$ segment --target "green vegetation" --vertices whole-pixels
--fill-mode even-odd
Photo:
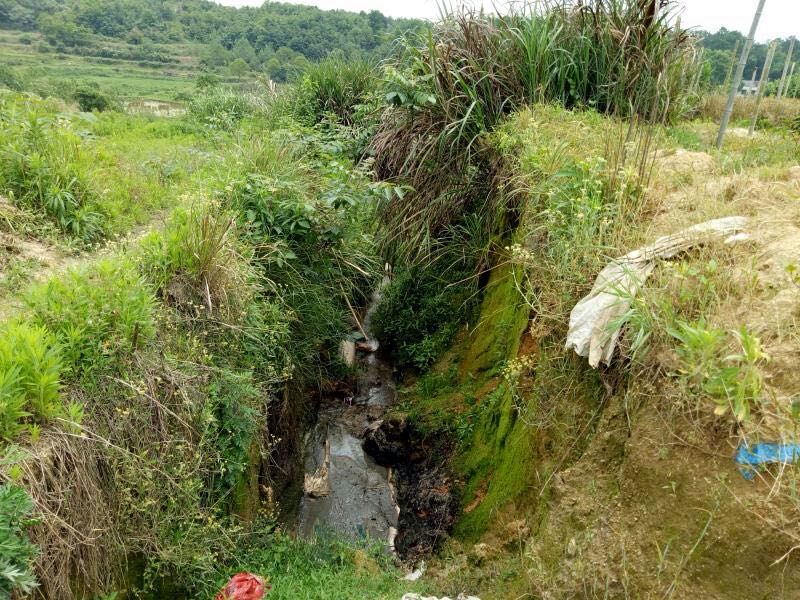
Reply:
[[[25,96],[5,95],[2,135],[12,143],[5,156],[2,180],[10,198],[6,235],[24,231],[62,252],[104,244],[103,257],[74,259],[81,264],[45,274],[44,281],[6,292],[22,299],[18,319],[5,324],[0,359],[2,378],[2,433],[6,441],[31,446],[32,454],[9,457],[17,482],[36,499],[36,514],[55,514],[77,525],[67,533],[56,533],[47,519],[31,528],[31,538],[42,550],[35,562],[42,595],[71,598],[76,585],[103,592],[122,590],[128,580],[141,592],[211,594],[244,558],[244,539],[261,540],[254,569],[279,568],[284,560],[305,564],[306,576],[292,568],[286,575],[300,586],[341,577],[380,591],[397,585],[395,575],[374,576],[373,558],[367,560],[370,575],[358,573],[358,552],[339,545],[339,561],[320,571],[318,550],[283,541],[272,531],[276,507],[259,501],[264,486],[282,486],[278,474],[293,458],[306,408],[300,394],[310,386],[322,386],[344,371],[332,351],[349,328],[350,305],[361,305],[374,284],[377,260],[368,230],[376,197],[392,186],[373,184],[320,132],[295,124],[280,104],[214,87],[199,97],[197,107],[178,120],[108,112],[86,118],[59,104]],[[75,467],[41,481],[32,470],[51,450]],[[164,205],[170,208],[148,231],[117,243],[113,239]],[[91,237],[69,220],[91,207],[98,227]],[[126,557],[135,557],[140,570],[124,573]],[[47,222],[36,215],[36,209],[49,207]],[[272,539],[285,550],[272,555]],[[82,532],[103,530],[100,540]],[[275,468],[260,468],[263,455]],[[16,588],[29,584],[21,575]]]
[[[515,224],[514,196],[491,189],[493,159],[484,139],[510,112],[532,102],[553,102],[567,107],[590,108],[619,117],[638,116],[650,122],[671,121],[681,116],[692,104],[698,70],[690,35],[670,28],[668,10],[655,18],[636,3],[618,1],[515,15],[502,20],[470,15],[450,19],[436,25],[431,33],[408,45],[398,70],[403,75],[388,82],[391,99],[413,98],[418,91],[435,101],[420,107],[405,101],[383,119],[373,141],[378,175],[396,179],[413,187],[417,193],[384,203],[381,214],[388,224],[384,243],[394,255],[417,258],[428,255],[438,238],[448,236],[449,226],[461,224],[470,214],[483,228],[481,239],[508,232]]]
[[[12,441],[26,428],[24,422],[29,421],[31,431],[39,427],[28,420],[33,417],[40,423],[65,414],[61,401],[60,379],[63,368],[63,361],[60,349],[54,337],[47,329],[19,323],[7,323],[3,325],[0,349],[0,378],[2,397],[0,408],[0,428],[3,440]]]
[[[37,586],[35,577],[31,571],[30,563],[36,554],[36,547],[26,539],[24,528],[30,524],[29,516],[33,508],[31,501],[23,489],[9,484],[2,484],[0,488],[0,593],[8,597],[14,592],[30,593]]]
[[[0,51],[13,71],[4,66],[0,80],[18,89],[23,87],[44,95],[64,96],[75,80],[101,86],[101,91],[124,97],[157,97],[165,99],[184,99],[191,91],[198,69],[217,74],[230,82],[240,84],[261,75],[283,83],[304,70],[309,63],[326,57],[333,51],[352,59],[376,61],[389,55],[395,39],[409,31],[421,30],[423,21],[387,18],[377,11],[357,13],[326,11],[313,7],[270,2],[260,7],[236,9],[204,0],[165,3],[157,0],[120,1],[114,0],[55,2],[51,0],[4,0],[0,6]]]
[[[759,136],[732,136],[724,151],[713,148],[715,96],[707,94],[728,38],[706,36],[707,57],[660,3],[618,0],[539,6],[504,17],[457,13],[424,30],[419,23],[274,3],[241,11],[205,2],[0,0],[0,45],[13,59],[0,76],[0,196],[0,594],[69,600],[93,597],[212,597],[235,571],[257,572],[273,586],[270,598],[398,598],[406,591],[503,597],[772,597],[799,582],[791,567],[775,579],[773,561],[789,560],[797,545],[797,468],[788,464],[758,473],[773,489],[741,479],[730,457],[738,444],[797,439],[799,385],[793,369],[798,343],[796,101],[768,99]],[[399,377],[399,401],[384,420],[401,429],[398,445],[410,447],[408,464],[391,465],[399,483],[457,502],[461,510],[421,582],[411,583],[381,546],[320,533],[314,540],[294,540],[295,509],[303,484],[303,439],[321,406],[335,405],[365,381],[341,360],[341,340],[353,339],[376,287],[382,295],[369,322]],[[748,217],[747,234],[728,244],[709,243],[656,263],[639,290],[614,290],[627,308],[612,324],[622,328],[614,359],[597,370],[564,346],[572,310],[609,261],[695,223],[732,214]],[[763,524],[745,571],[738,553],[753,540],[753,522]],[[399,55],[379,64],[404,30]],[[148,103],[149,91],[178,103]]]

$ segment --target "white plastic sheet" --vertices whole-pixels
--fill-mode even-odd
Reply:
[[[590,293],[578,302],[571,313],[566,347],[574,349],[577,354],[588,358],[589,363],[594,369],[602,362],[609,364],[616,348],[621,331],[620,317],[629,310],[631,302],[660,259],[669,259],[695,246],[722,240],[733,243],[748,238],[743,232],[747,222],[747,217],[733,216],[709,221],[690,227],[675,234],[657,239],[653,244],[633,251],[622,257],[613,260],[600,272]]]

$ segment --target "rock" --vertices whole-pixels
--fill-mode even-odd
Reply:
[[[370,424],[364,435],[364,450],[379,464],[386,466],[394,464],[400,464],[408,461],[411,450],[407,419],[403,414],[390,416],[385,419],[376,421]]]
[[[355,362],[356,354],[356,345],[353,341],[347,340],[342,340],[340,343],[339,351],[342,361],[348,366],[353,366]]]
[[[417,569],[406,575],[403,579],[406,581],[415,581],[419,579],[424,573],[426,568],[426,564],[423,560]]]

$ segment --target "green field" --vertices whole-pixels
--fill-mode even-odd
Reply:
[[[185,100],[194,89],[200,67],[194,55],[198,54],[191,44],[175,44],[164,47],[177,62],[164,63],[78,55],[59,52],[47,45],[38,33],[12,31],[0,31],[0,61],[15,72],[26,84],[26,88],[43,95],[63,96],[64,92],[80,84],[96,86],[102,91],[122,99],[148,98],[162,100]],[[237,85],[245,83],[248,79],[226,77],[223,81]],[[30,40],[27,45],[20,40]]]

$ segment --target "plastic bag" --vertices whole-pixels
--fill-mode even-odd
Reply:
[[[243,572],[234,575],[218,594],[216,595],[215,600],[261,600],[268,592],[271,588],[270,584],[266,584],[262,578],[252,574]]]

